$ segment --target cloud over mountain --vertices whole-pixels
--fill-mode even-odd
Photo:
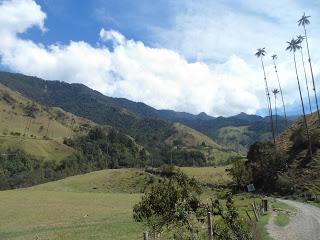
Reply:
[[[213,115],[232,115],[241,112],[254,113],[265,106],[264,88],[261,72],[256,70],[259,65],[253,67],[240,57],[236,55],[231,56],[222,63],[211,64],[199,61],[191,62],[185,59],[183,55],[169,49],[148,47],[142,42],[127,38],[118,31],[101,29],[97,46],[83,41],[71,41],[67,44],[58,44],[45,45],[23,38],[20,34],[35,26],[45,33],[45,22],[47,15],[34,0],[13,0],[11,1],[3,1],[0,6],[0,12],[4,13],[0,18],[0,32],[2,36],[0,47],[1,63],[9,69],[30,75],[35,75],[50,80],[61,80],[71,83],[82,83],[107,95],[115,97],[124,97],[136,101],[142,101],[154,107],[170,109],[195,113],[204,112]],[[291,74],[286,74],[283,79],[287,90],[295,89],[295,82],[289,82]],[[286,97],[291,104],[297,98],[288,90]],[[290,64],[286,63],[279,66],[280,71],[286,72]],[[272,67],[267,67],[268,73],[272,74]],[[275,83],[275,77],[270,81]],[[108,47],[111,43],[113,47]]]

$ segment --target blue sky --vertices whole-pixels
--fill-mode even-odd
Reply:
[[[46,44],[53,44],[57,42],[68,44],[70,40],[77,41],[85,41],[93,45],[97,43],[99,39],[98,33],[102,28],[115,29],[123,34],[129,39],[134,39],[142,41],[151,46],[156,44],[153,41],[151,27],[158,27],[165,28],[169,27],[174,15],[174,10],[169,1],[160,0],[160,1],[141,0],[137,1],[127,0],[116,1],[104,0],[93,1],[75,0],[37,0],[36,2],[40,5],[43,11],[47,13],[48,17],[46,21],[46,27],[48,30],[44,35],[37,29],[29,29],[22,37]]]
[[[91,1],[77,0],[0,0],[0,33],[3,37],[0,43],[1,69],[42,77],[49,80],[58,79],[71,83],[79,82],[110,96],[128,98],[135,101],[141,101],[159,109],[163,108],[194,113],[206,112],[215,116],[221,115],[228,116],[242,112],[264,114],[266,106],[264,92],[263,77],[259,62],[254,56],[254,52],[257,48],[266,47],[268,54],[265,59],[266,68],[270,89],[276,88],[277,84],[270,55],[277,52],[279,59],[278,66],[287,106],[291,114],[299,114],[301,111],[291,55],[285,51],[286,42],[302,31],[295,23],[305,10],[312,18],[312,23],[308,29],[316,77],[316,84],[320,86],[319,76],[320,51],[313,47],[320,37],[320,3],[316,0],[301,1],[295,0],[271,1],[239,0],[230,1],[220,0],[200,0],[196,1],[178,0],[95,0]],[[298,63],[302,86],[304,82],[301,63]]]

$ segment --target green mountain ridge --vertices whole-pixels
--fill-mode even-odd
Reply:
[[[271,137],[269,119],[254,115],[250,115],[243,113],[230,117],[211,117],[204,113],[196,115],[183,112],[177,112],[170,110],[158,110],[140,102],[135,102],[122,98],[114,98],[106,96],[81,84],[70,84],[59,81],[47,81],[34,77],[5,72],[0,72],[0,83],[1,83],[44,105],[61,107],[63,109],[76,115],[87,118],[99,124],[108,124],[114,126],[132,136],[143,144],[148,144],[152,146],[155,142],[153,137],[160,138],[162,143],[168,137],[166,133],[160,131],[158,125],[164,128],[169,129],[174,122],[179,122],[208,136],[219,144],[226,148],[246,154],[249,146],[256,141],[270,139]],[[154,127],[154,136],[147,138],[139,133],[149,130]],[[283,118],[279,117],[278,128],[280,133],[284,130],[286,126]],[[139,127],[139,131],[135,130]]]
[[[1,82],[10,86],[14,91],[0,83],[0,90],[11,98],[15,98],[16,95],[23,99],[23,105],[34,103],[38,109],[48,109],[47,118],[43,119],[37,113],[33,119],[23,115],[25,114],[17,109],[13,110],[14,105],[1,101],[7,105],[3,108],[11,109],[10,116],[10,120],[0,122],[0,127],[7,136],[1,141],[3,149],[16,145],[15,143],[23,140],[23,143],[28,142],[28,144],[22,144],[22,149],[33,155],[39,151],[39,146],[46,141],[57,141],[60,147],[68,148],[67,145],[62,144],[63,139],[77,136],[71,126],[71,119],[62,123],[64,130],[60,133],[55,125],[57,121],[52,121],[51,125],[48,129],[50,140],[43,139],[44,133],[51,118],[54,117],[53,112],[57,112],[58,115],[67,116],[71,115],[75,118],[82,119],[89,129],[102,123],[113,127],[126,134],[139,144],[144,146],[151,155],[152,163],[157,165],[171,162],[174,157],[173,163],[180,165],[193,164],[210,165],[225,164],[230,162],[233,157],[239,156],[237,153],[223,148],[204,135],[192,129],[182,126],[178,127],[170,122],[158,119],[144,118],[112,103],[113,99],[111,98],[104,99],[103,95],[95,91],[93,96],[90,95],[92,90],[79,84],[69,84],[58,82],[46,82],[40,79],[13,74],[5,73],[6,77],[0,77]],[[33,130],[29,134],[32,138],[24,136],[13,136],[13,132],[22,135],[29,121]],[[54,150],[60,148],[55,147],[46,154],[40,154],[41,157],[51,160],[57,157]],[[77,116],[63,110],[60,111],[56,106],[58,106],[66,110],[72,109],[75,114],[80,114],[84,117],[92,117],[92,121]],[[21,117],[23,120],[21,124],[16,123]],[[184,142],[178,143],[182,137],[188,144]],[[71,91],[75,94],[69,94],[64,91]],[[42,125],[42,132],[38,131]],[[67,100],[63,97],[67,94]],[[18,116],[16,119],[11,116]],[[18,124],[18,128],[13,127]],[[201,146],[204,141],[205,146]],[[79,144],[83,143],[82,139]],[[23,93],[23,97],[19,92]],[[61,157],[66,156],[62,154]]]

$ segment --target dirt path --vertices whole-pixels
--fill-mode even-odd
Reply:
[[[279,200],[297,209],[297,214],[296,214],[290,218],[290,222],[287,226],[283,227],[278,226],[273,223],[273,219],[270,220],[267,226],[267,229],[271,237],[276,240],[320,240],[320,208],[297,202],[288,200]]]

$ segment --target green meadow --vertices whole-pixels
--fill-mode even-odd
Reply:
[[[106,170],[67,178],[63,180],[48,183],[37,186],[31,188],[5,191],[0,192],[0,210],[1,214],[0,223],[0,239],[30,240],[39,239],[64,239],[68,240],[79,239],[139,239],[143,231],[143,225],[134,222],[132,218],[132,208],[134,204],[138,202],[141,196],[139,187],[148,176],[139,170],[129,169],[131,170]]]
[[[143,224],[134,222],[132,216],[132,206],[139,201],[146,186],[157,178],[139,169],[115,169],[113,170],[104,170],[71,177],[57,181],[51,182],[28,188],[4,191],[0,191],[0,210],[1,214],[0,223],[0,239],[7,240],[74,240],[78,239],[87,240],[93,239],[97,240],[114,239],[142,239],[142,232],[147,229]],[[226,174],[225,167],[206,167],[204,168],[182,168],[183,171],[201,181],[214,184],[229,183],[230,179]],[[255,199],[253,195],[236,195],[236,205],[243,209],[247,209],[250,203]],[[209,191],[205,193],[203,197],[208,199],[218,193]]]

